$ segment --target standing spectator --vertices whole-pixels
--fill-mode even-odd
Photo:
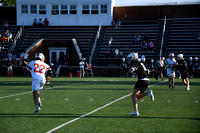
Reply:
[[[146,51],[147,49],[147,44],[144,40],[141,44],[141,49],[142,51]]]
[[[135,45],[139,45],[140,40],[141,36],[140,35],[136,35],[135,38]]]
[[[66,50],[65,60],[65,64],[67,67],[69,60],[69,55],[67,51]]]
[[[85,58],[84,59],[84,74],[87,78],[88,76],[88,68],[89,66]]]
[[[38,27],[41,27],[39,28],[43,27],[43,23],[41,18],[40,18],[38,23]]]
[[[146,33],[142,39],[142,41],[148,42],[148,36],[147,38]]]
[[[121,77],[126,77],[126,68],[127,64],[125,62],[125,58],[122,58],[122,61],[120,65],[121,69]]]
[[[104,59],[105,57],[108,58],[110,54],[110,52],[108,48],[107,47],[105,50],[105,54]]]
[[[187,63],[188,68],[189,72],[189,75],[191,79],[193,76],[193,71],[194,65],[192,57],[190,57],[188,62]]]
[[[109,36],[109,45],[110,47],[113,40],[112,36]]]
[[[47,27],[48,29],[49,21],[47,19],[46,17],[43,23],[46,29]]]
[[[121,24],[121,20],[119,19],[117,22],[117,28],[120,28]]]
[[[12,63],[11,58],[7,58],[6,66],[7,68],[6,74],[9,78],[9,76],[13,76],[13,74]]]
[[[84,70],[84,66],[85,64],[83,60],[83,59],[79,62],[80,72],[80,78],[83,77],[84,77],[84,72],[85,74]]]
[[[37,27],[38,25],[36,18],[34,18],[33,25],[33,27]]]
[[[163,72],[164,62],[161,57],[159,57],[159,61],[158,59],[155,64],[156,70],[155,77],[157,81],[158,78],[159,73],[160,75],[160,76],[163,82]]]
[[[8,30],[9,29],[9,25],[7,21],[4,23],[4,30]]]
[[[62,68],[63,67],[65,63],[64,56],[64,52],[62,50],[59,54],[59,62],[61,66],[62,64]]]
[[[148,50],[153,52],[154,45],[152,41],[151,40],[148,44]]]
[[[118,49],[116,47],[115,49],[115,55],[118,59],[119,57],[119,53],[120,53]]]

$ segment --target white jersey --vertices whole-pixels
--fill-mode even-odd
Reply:
[[[174,69],[173,67],[176,62],[176,61],[173,57],[173,60],[172,60],[168,58],[165,60],[165,62],[167,69],[175,70]]]
[[[31,72],[32,78],[38,80],[36,79],[41,80],[45,81],[45,72],[50,69],[51,69],[49,65],[39,60],[34,60],[36,61],[31,61],[29,65],[28,64],[27,69]]]
[[[174,67],[173,67],[176,62],[176,61],[173,57],[173,60],[172,60],[168,58],[165,60],[165,63],[167,68],[167,72],[168,78],[170,76],[171,77],[175,77],[175,71]]]

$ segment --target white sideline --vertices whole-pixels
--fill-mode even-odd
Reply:
[[[80,119],[96,112],[112,104],[125,98],[132,95],[132,93],[131,93],[127,95],[126,95],[115,100],[109,103],[104,105],[104,106],[98,108],[92,111],[77,118],[71,120],[56,127],[46,132],[47,133],[51,133],[67,125],[76,121]],[[164,80],[164,81],[151,85],[147,88],[149,88],[156,85],[160,84],[167,81],[168,80]]]
[[[15,94],[10,95],[6,96],[4,96],[0,97],[0,99],[2,99],[15,96],[22,95],[30,93],[32,93],[32,91],[27,91],[29,92],[26,92]],[[70,84],[63,86],[57,86],[49,88],[44,88],[43,90],[53,89],[61,87],[69,86],[73,85],[82,84],[88,83],[90,82],[86,82],[82,83]]]

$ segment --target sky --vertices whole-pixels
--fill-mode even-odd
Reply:
[[[196,2],[200,3],[200,0],[115,0],[115,6],[131,5],[150,5],[147,3],[166,3],[170,4],[179,3],[189,3],[187,2],[191,3],[189,2],[193,3],[191,2]]]

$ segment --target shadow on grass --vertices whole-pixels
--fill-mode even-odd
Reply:
[[[35,115],[34,115],[30,113],[26,113],[24,114],[0,114],[0,118],[24,118],[22,117],[31,118],[77,118],[82,116],[82,114],[76,114],[54,113],[49,113],[45,114],[43,113]],[[131,116],[125,115],[127,116],[87,116],[83,118],[102,119],[108,118],[117,119],[123,118],[128,119],[164,119],[168,120],[166,119],[175,120],[200,120],[200,118],[196,118],[180,117],[171,117],[157,116],[153,117],[145,116]]]

